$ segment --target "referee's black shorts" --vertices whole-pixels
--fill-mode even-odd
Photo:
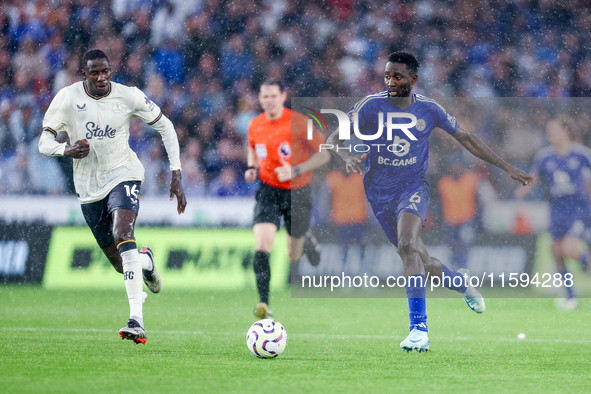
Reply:
[[[304,236],[310,225],[310,214],[312,206],[312,200],[311,187],[308,185],[298,189],[290,190],[276,188],[261,182],[259,188],[256,193],[256,202],[254,214],[254,224],[261,223],[274,223],[279,229],[283,217],[285,227],[289,235],[294,238],[300,238]]]

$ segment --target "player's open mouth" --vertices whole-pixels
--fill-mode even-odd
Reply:
[[[399,93],[395,90],[388,90],[389,97],[390,96],[397,96],[398,94]]]

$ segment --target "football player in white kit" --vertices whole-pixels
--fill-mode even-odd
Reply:
[[[46,156],[69,156],[73,158],[73,171],[75,187],[85,219],[99,245],[115,269],[123,274],[130,307],[130,319],[120,331],[120,338],[146,344],[146,334],[144,329],[142,306],[145,296],[142,287],[142,278],[151,292],[158,293],[162,287],[160,277],[154,265],[152,250],[146,247],[138,251],[134,235],[134,228],[139,206],[140,188],[144,178],[144,169],[136,154],[129,146],[129,127],[131,118],[139,118],[158,131],[161,135],[169,158],[172,175],[170,186],[170,200],[177,196],[177,214],[183,213],[187,204],[181,181],[181,168],[178,139],[173,124],[141,90],[112,82],[110,65],[106,55],[102,50],[92,49],[83,56],[83,80],[60,90],[52,101],[43,120],[43,130],[39,143],[39,151]]]

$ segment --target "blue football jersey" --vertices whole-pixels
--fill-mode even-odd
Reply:
[[[531,173],[539,177],[545,186],[548,193],[551,206],[556,207],[562,206],[566,207],[573,204],[589,204],[589,194],[586,188],[586,184],[587,180],[591,179],[591,149],[579,144],[573,144],[570,152],[566,155],[559,155],[557,151],[552,146],[541,149],[536,155]]]
[[[426,172],[428,168],[429,148],[428,140],[433,128],[438,127],[453,135],[459,128],[456,118],[435,101],[418,94],[412,94],[412,104],[403,110],[388,99],[387,91],[365,97],[351,108],[348,114],[351,124],[351,135],[354,136],[354,120],[357,119],[358,132],[365,136],[377,135],[380,128],[380,113],[384,114],[381,118],[382,133],[373,140],[366,139],[354,144],[355,153],[366,151],[364,182],[367,198],[370,203],[384,203],[402,191],[408,185],[418,180],[426,180]],[[398,113],[390,121],[390,125],[399,125],[399,127],[391,129],[391,136],[387,133],[388,113]],[[400,125],[413,125],[406,128]]]

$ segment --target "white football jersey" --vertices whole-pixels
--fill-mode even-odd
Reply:
[[[154,103],[139,89],[111,82],[107,93],[101,97],[93,96],[88,92],[85,82],[78,82],[60,90],[51,103],[43,120],[44,136],[48,132],[55,136],[64,129],[68,134],[72,144],[76,141],[86,139],[91,147],[87,157],[73,160],[74,176],[74,184],[81,203],[89,203],[101,200],[119,183],[132,180],[144,182],[144,168],[136,154],[129,146],[129,127],[131,118],[139,118],[159,131],[164,136],[164,128],[169,135],[171,128],[173,143],[165,144],[171,163],[171,169],[180,169],[180,161],[178,157],[178,141],[171,122],[163,116],[159,107]],[[59,145],[55,142],[57,149],[45,154],[56,156],[62,155],[66,144]],[[162,124],[154,126],[157,122]]]

